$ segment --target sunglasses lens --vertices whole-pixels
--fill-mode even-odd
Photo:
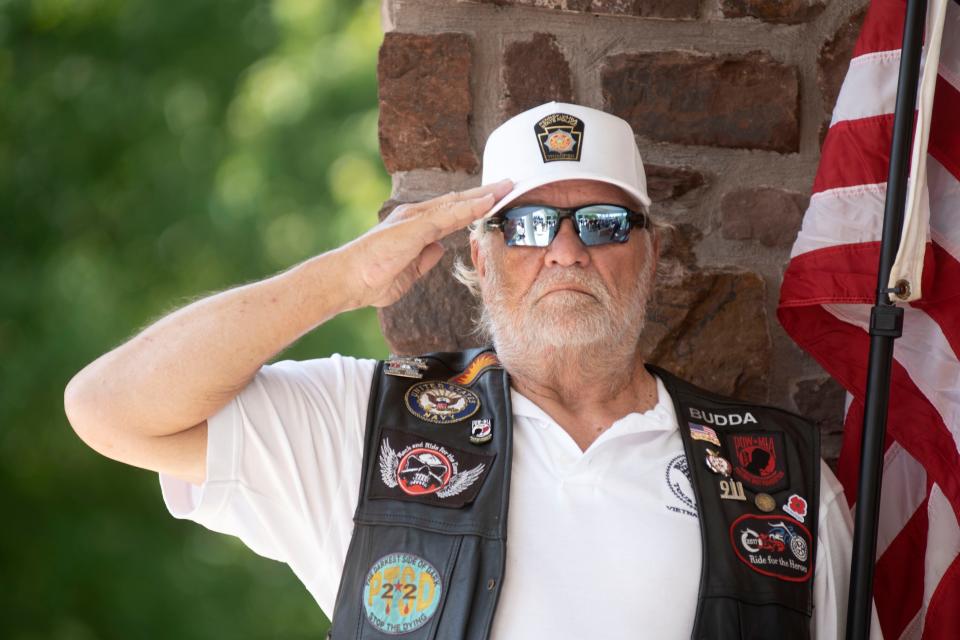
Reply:
[[[556,210],[540,206],[522,206],[508,210],[504,218],[502,227],[505,240],[508,246],[547,247],[555,236],[558,224],[558,214]]]
[[[585,245],[592,246],[610,243],[621,243],[626,241],[629,235],[630,225],[629,219],[630,213],[626,208],[613,205],[594,205],[579,209],[575,215],[580,237]]]

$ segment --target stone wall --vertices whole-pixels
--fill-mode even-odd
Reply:
[[[632,123],[647,169],[654,214],[676,225],[664,254],[664,268],[644,340],[649,359],[709,389],[797,410],[817,420],[824,433],[824,455],[835,459],[839,446],[843,393],[786,335],[774,318],[781,278],[808,199],[825,130],[865,11],[864,0],[382,0],[384,41],[380,54],[380,143],[384,163],[393,178],[393,194],[382,213],[395,205],[478,184],[483,141],[497,124],[515,113],[549,100],[571,101],[615,113]],[[444,262],[402,300],[380,313],[384,334],[396,354],[476,345],[471,331],[475,302],[448,274],[454,256],[466,249],[464,233],[450,239]]]

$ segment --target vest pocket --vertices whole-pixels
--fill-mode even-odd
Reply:
[[[463,538],[398,526],[358,525],[348,555],[348,569],[344,573],[334,614],[332,639],[380,640],[400,636],[405,640],[430,640],[441,637],[438,633],[439,624],[452,589],[451,578]]]

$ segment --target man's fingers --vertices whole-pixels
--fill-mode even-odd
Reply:
[[[507,178],[496,183],[481,186],[462,191],[449,193],[434,199],[433,201],[426,201],[421,204],[428,204],[434,201],[438,203],[460,202],[474,199],[491,193],[497,201],[511,191],[513,187],[513,182]]]

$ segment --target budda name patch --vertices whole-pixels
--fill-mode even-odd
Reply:
[[[375,562],[367,573],[362,596],[364,609],[368,622],[379,631],[386,634],[395,635],[410,633],[424,626],[437,612],[443,589],[442,579],[435,566],[422,557],[408,553],[398,552],[386,555]]]

